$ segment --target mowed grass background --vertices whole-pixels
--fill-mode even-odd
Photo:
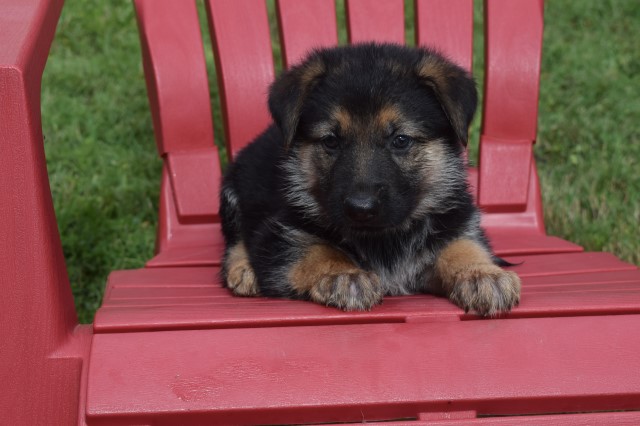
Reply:
[[[128,1],[87,3],[79,0],[67,0],[43,79],[42,102],[44,135],[52,191],[69,274],[81,321],[90,322],[101,300],[107,275],[112,269],[139,268],[153,255],[161,165],[156,152],[141,63],[140,49],[132,3]],[[545,4],[545,30],[540,102],[539,133],[535,153],[542,182],[546,225],[549,233],[577,242],[588,250],[612,252],[627,261],[640,265],[640,48],[640,3],[636,0],[550,0]],[[210,73],[218,143],[222,142],[219,102],[216,98],[214,69]],[[476,36],[476,78],[482,83],[482,39]],[[477,34],[481,33],[481,3],[476,1]],[[473,128],[476,141],[480,122],[477,118]],[[213,63],[210,49],[206,47],[208,64]],[[407,21],[411,22],[412,9],[408,7]],[[472,159],[478,148],[472,147]]]

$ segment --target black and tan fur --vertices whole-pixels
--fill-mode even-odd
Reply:
[[[387,296],[427,292],[445,296],[461,307],[487,316],[509,309],[519,302],[520,281],[516,274],[500,268],[479,225],[480,216],[467,187],[466,168],[462,154],[477,101],[476,86],[468,73],[431,50],[390,45],[367,44],[314,51],[303,63],[282,74],[270,88],[269,105],[275,123],[243,151],[227,172],[221,194],[221,218],[227,246],[222,270],[227,285],[236,294],[306,299],[347,310],[369,309]]]

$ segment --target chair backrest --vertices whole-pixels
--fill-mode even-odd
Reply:
[[[159,233],[159,249],[182,229],[191,225],[217,222],[217,192],[221,173],[214,141],[205,58],[195,0],[136,0],[149,96],[159,153],[165,158]],[[485,51],[484,98],[478,171],[471,174],[479,205],[486,211],[485,225],[499,228],[526,227],[544,233],[539,191],[532,150],[536,135],[538,90],[542,35],[543,0],[484,0]],[[205,0],[217,72],[225,134],[226,152],[230,159],[270,124],[266,101],[268,86],[275,76],[268,7],[266,0]],[[338,44],[337,3],[333,0],[275,0],[275,8],[283,63],[285,67],[298,61],[311,48]],[[414,0],[415,43],[437,48],[462,66],[471,69],[473,37],[473,0]],[[403,43],[405,39],[405,0],[344,0],[348,42],[372,40]]]

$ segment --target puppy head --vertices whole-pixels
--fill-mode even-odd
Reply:
[[[302,209],[309,216],[320,218],[339,228],[361,232],[377,232],[405,227],[429,213],[450,209],[447,199],[466,185],[464,168],[460,156],[462,145],[466,145],[468,128],[476,108],[477,96],[474,82],[467,72],[430,50],[406,48],[394,45],[364,44],[315,51],[301,64],[284,73],[271,87],[269,105],[275,122],[282,132],[289,156],[285,164],[288,183],[286,194],[292,204]]]

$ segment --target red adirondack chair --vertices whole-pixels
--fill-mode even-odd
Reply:
[[[543,7],[542,0],[485,0],[486,73],[479,170],[470,171],[478,202],[486,212],[483,222],[499,255],[523,264],[514,268],[524,280],[521,305],[500,319],[481,320],[462,311],[444,299],[425,295],[389,298],[370,312],[348,313],[306,302],[232,297],[217,279],[222,243],[217,215],[220,166],[214,138],[201,32],[194,0],[136,0],[150,103],[159,154],[163,159],[157,253],[143,269],[112,272],[103,302],[92,325],[78,325],[54,215],[44,157],[39,102],[41,77],[63,0],[0,0],[0,333],[0,374],[4,388],[0,396],[0,425],[72,424],[137,425],[353,422],[396,419],[396,424],[640,424],[640,393],[640,270],[605,253],[585,253],[579,246],[545,234],[539,186],[532,151],[536,130]],[[218,71],[228,152],[234,154],[268,125],[265,91],[274,74],[266,6],[263,0],[208,0],[206,4]],[[415,0],[417,43],[434,45],[469,69],[472,55],[472,0]],[[278,0],[277,13],[285,65],[295,63],[308,48],[337,44],[335,3],[331,0]],[[346,0],[349,40],[404,41],[403,0]]]

